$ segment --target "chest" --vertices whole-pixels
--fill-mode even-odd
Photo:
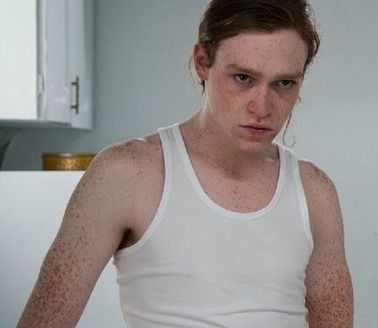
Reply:
[[[297,302],[304,298],[304,281],[306,268],[311,251],[295,212],[281,216],[279,211],[255,220],[235,220],[228,218],[222,218],[211,210],[198,206],[191,210],[182,206],[177,211],[177,205],[182,205],[183,201],[173,196],[161,223],[150,239],[141,250],[129,259],[128,266],[135,276],[141,277],[140,287],[143,291],[148,284],[152,289],[159,285],[159,290],[163,289],[165,297],[172,292],[172,298],[190,294],[195,303],[204,302],[204,298],[209,300],[209,306],[219,302],[221,306],[226,305],[231,295],[239,302],[251,305],[252,299],[259,306],[266,303],[270,307],[273,301],[280,305],[286,294],[290,294]],[[145,275],[146,272],[156,272],[156,275]]]
[[[258,165],[252,165],[248,168],[244,168],[242,173],[237,166],[233,168],[220,168],[200,159],[193,159],[192,164],[196,177],[204,191],[215,203],[229,210],[239,212],[255,212],[267,206],[272,199],[275,193],[279,177],[279,161],[267,163],[262,163]]]

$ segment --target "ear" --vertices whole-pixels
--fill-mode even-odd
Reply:
[[[209,66],[209,62],[208,58],[207,53],[204,47],[201,43],[197,43],[194,47],[193,56],[193,60],[198,77],[203,81],[207,80],[208,78]]]

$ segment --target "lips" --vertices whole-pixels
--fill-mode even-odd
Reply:
[[[264,125],[256,124],[249,124],[245,125],[240,125],[241,127],[255,130],[267,131],[271,131],[271,130],[268,126]]]
[[[268,126],[259,124],[248,124],[246,125],[240,125],[241,128],[251,137],[264,138],[271,134],[272,130]]]

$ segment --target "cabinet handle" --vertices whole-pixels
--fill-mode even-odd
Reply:
[[[77,76],[75,81],[71,82],[71,88],[72,86],[75,90],[75,103],[70,106],[71,109],[75,109],[76,114],[79,114],[79,87],[80,89],[79,77]]]

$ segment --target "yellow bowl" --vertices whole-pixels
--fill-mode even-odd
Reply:
[[[43,159],[43,170],[71,171],[78,171],[87,169],[91,161],[96,154],[94,153],[44,153],[42,157]]]

